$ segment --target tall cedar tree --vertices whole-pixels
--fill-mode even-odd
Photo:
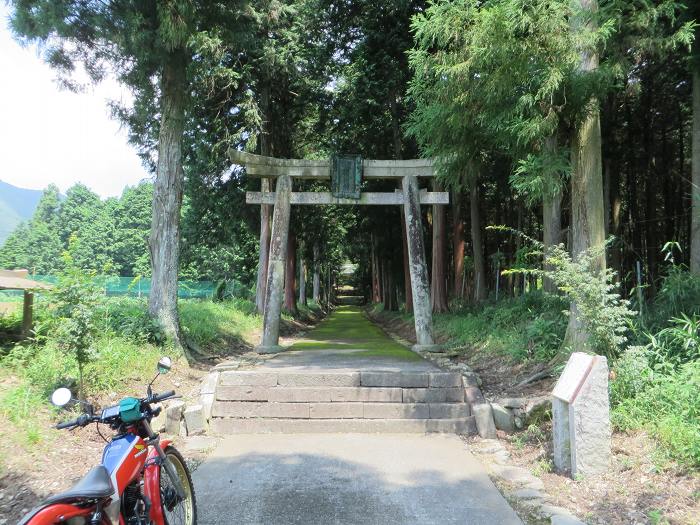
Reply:
[[[153,285],[149,300],[149,310],[176,344],[181,344],[177,306],[177,287],[179,264],[180,212],[183,195],[183,138],[188,100],[187,68],[192,56],[189,45],[196,32],[216,24],[224,24],[227,18],[216,11],[226,9],[218,4],[180,0],[105,2],[87,2],[75,0],[12,0],[11,24],[17,38],[26,43],[40,43],[46,62],[57,70],[64,85],[69,88],[79,88],[73,74],[80,63],[92,82],[98,82],[111,73],[135,95],[133,107],[129,109],[117,108],[114,112],[129,125],[131,138],[140,148],[142,155],[150,161],[157,151],[150,243]]]

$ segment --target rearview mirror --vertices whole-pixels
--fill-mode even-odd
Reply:
[[[165,356],[158,361],[157,368],[158,373],[162,374],[166,374],[171,369],[172,365],[172,361],[169,357]]]
[[[72,392],[67,388],[63,387],[54,391],[51,396],[51,400],[52,404],[58,407],[62,407],[67,405],[72,399]]]

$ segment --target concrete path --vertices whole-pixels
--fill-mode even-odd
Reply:
[[[373,435],[344,434],[233,435],[224,439],[205,462],[193,474],[201,525],[230,524],[344,524],[372,525],[409,524],[512,525],[523,524],[489,479],[482,465],[466,450],[464,442],[455,435],[419,435],[397,434]]]

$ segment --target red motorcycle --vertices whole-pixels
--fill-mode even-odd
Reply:
[[[103,409],[101,413],[95,414],[90,404],[83,403],[86,412],[76,419],[55,425],[57,429],[72,429],[93,423],[109,425],[116,433],[104,449],[101,464],[93,469],[71,489],[51,497],[30,512],[20,521],[20,525],[196,525],[196,502],[190,474],[184,459],[168,440],[160,438],[151,428],[150,421],[161,412],[162,408],[151,406],[176,396],[174,391],[158,394],[153,394],[151,386],[158,376],[170,370],[171,362],[167,356],[159,361],[157,375],[148,386],[146,398],[124,398],[116,405]],[[72,401],[71,391],[62,387],[52,394],[52,402],[58,406],[65,406]]]

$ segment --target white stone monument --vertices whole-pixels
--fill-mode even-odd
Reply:
[[[608,369],[606,357],[577,352],[572,354],[552,393],[554,462],[557,470],[569,472],[572,477],[596,475],[609,469],[611,454],[611,430],[609,412]]]

